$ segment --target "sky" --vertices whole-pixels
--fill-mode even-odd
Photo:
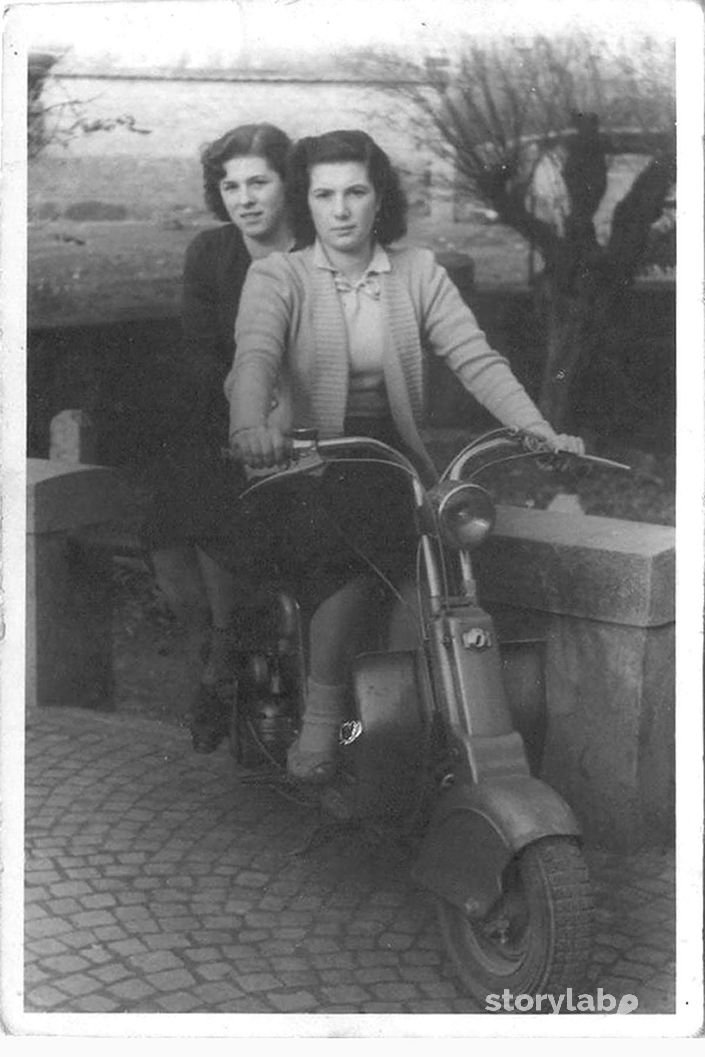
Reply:
[[[196,66],[231,64],[235,59],[318,55],[372,45],[397,44],[411,55],[437,51],[457,37],[459,26],[476,36],[559,31],[586,24],[619,37],[645,28],[657,36],[669,36],[673,24],[672,7],[691,0],[542,0],[529,5],[526,0],[92,0],[69,3],[46,0],[40,3],[10,3],[10,24],[23,34],[34,49],[58,47],[85,61],[109,53],[123,65],[140,68],[178,65]]]

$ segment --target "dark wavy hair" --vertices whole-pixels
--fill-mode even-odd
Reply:
[[[371,182],[380,202],[374,233],[379,243],[386,244],[401,238],[406,232],[407,199],[400,185],[399,177],[386,154],[367,133],[359,130],[335,130],[313,137],[304,137],[295,144],[290,153],[287,166],[286,191],[290,217],[297,246],[311,245],[317,237],[308,204],[311,167],[322,163],[359,162],[365,165]]]
[[[229,221],[230,217],[222,201],[219,184],[225,175],[225,164],[234,157],[253,156],[263,158],[281,178],[285,180],[287,157],[292,144],[290,138],[280,129],[268,123],[259,123],[236,127],[202,148],[200,156],[203,172],[204,199],[209,210],[220,220]]]

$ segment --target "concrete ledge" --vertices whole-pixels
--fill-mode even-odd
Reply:
[[[499,506],[495,533],[478,553],[474,564],[480,592],[485,604],[500,603],[552,613],[639,627],[661,626],[675,620],[675,530],[670,527],[604,518]]]
[[[71,531],[81,526],[113,521],[124,515],[129,496],[125,483],[118,473],[108,467],[64,462],[60,460],[27,459],[27,531],[29,535]]]

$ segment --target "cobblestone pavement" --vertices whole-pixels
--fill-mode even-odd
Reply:
[[[237,769],[226,747],[206,758],[192,753],[187,732],[175,726],[125,716],[49,710],[31,716],[27,733],[26,824],[25,1012],[100,1013],[472,1013],[480,1010],[464,996],[440,945],[431,898],[410,882],[408,853],[389,841],[375,847],[359,833],[341,835],[304,855],[296,853],[313,829],[309,811],[261,785],[239,784]],[[674,864],[671,852],[652,851],[628,857],[587,850],[597,901],[597,933],[591,984],[614,994],[634,993],[642,1013],[674,1012]]]

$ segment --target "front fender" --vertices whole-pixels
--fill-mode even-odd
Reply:
[[[487,913],[502,891],[502,875],[510,860],[527,845],[547,836],[580,837],[580,827],[573,813],[558,794],[543,782],[528,775],[490,779],[477,784],[457,783],[441,798],[430,822],[412,873],[415,881],[473,916],[480,917]]]

